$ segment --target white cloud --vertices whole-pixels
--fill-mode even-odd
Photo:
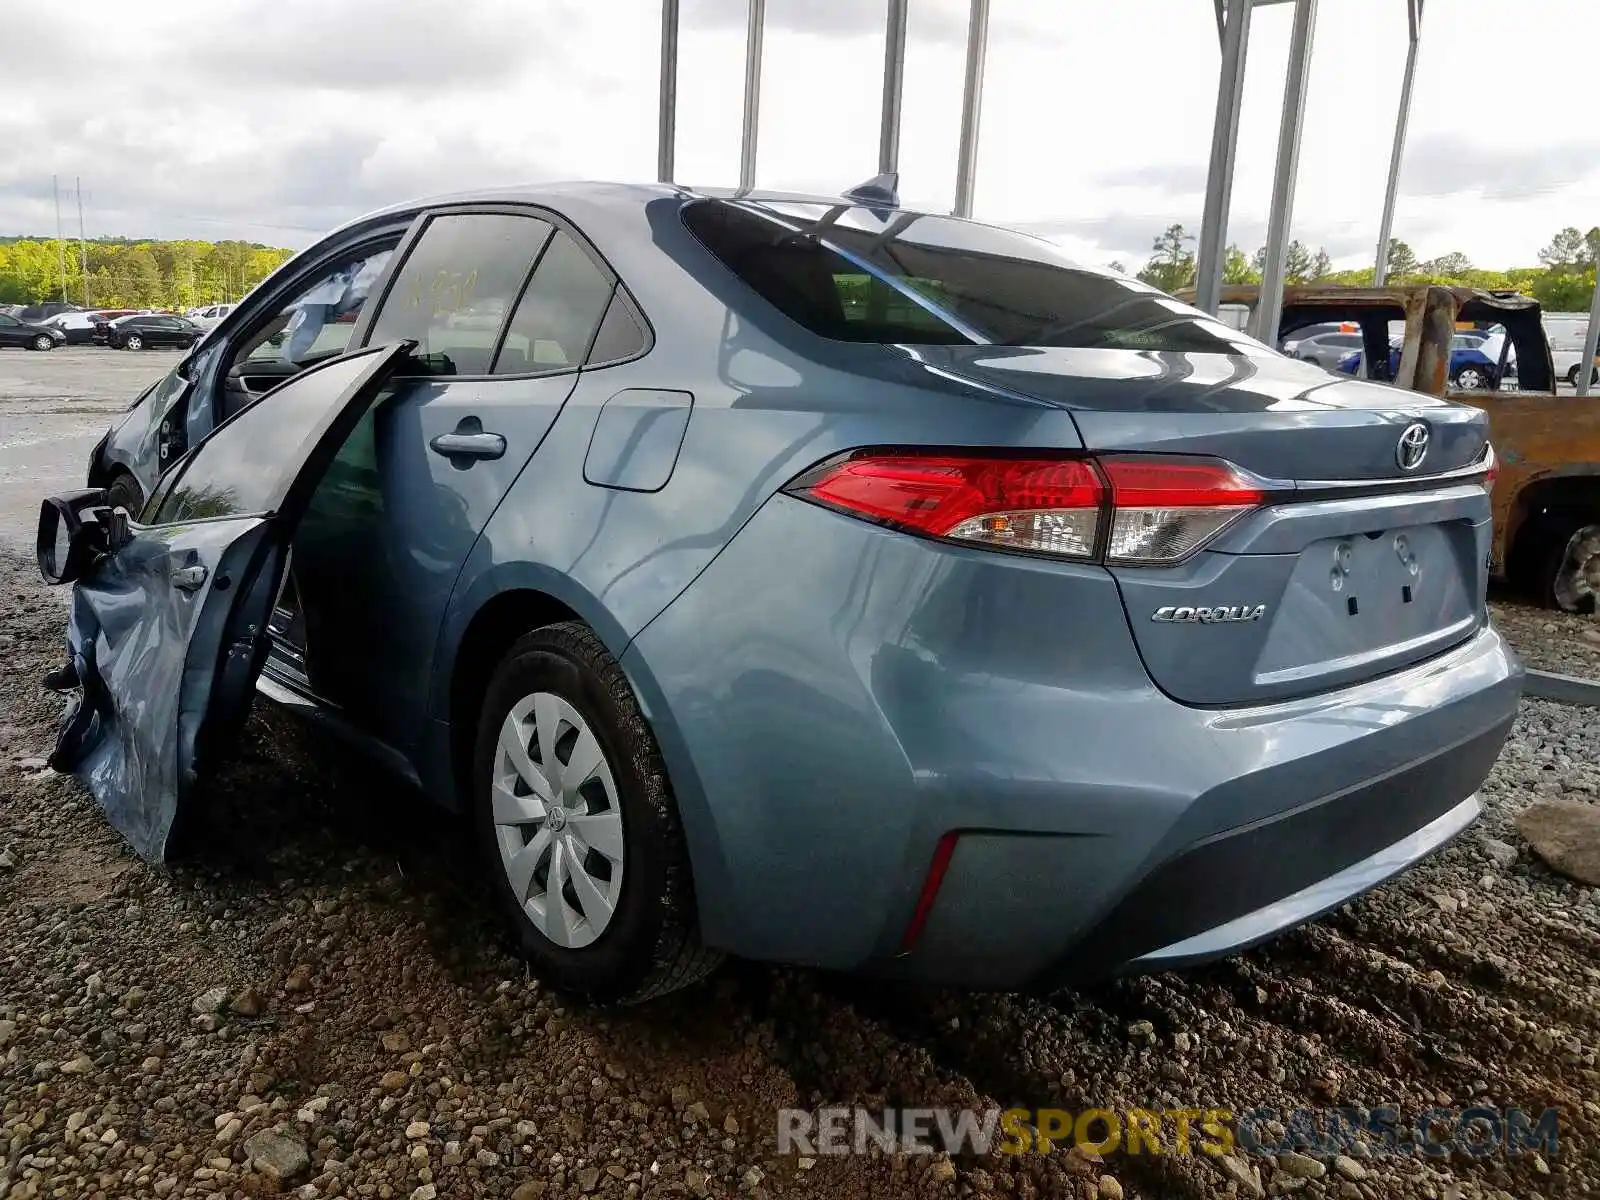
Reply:
[[[354,213],[417,194],[556,177],[641,179],[654,177],[659,8],[655,0],[213,0],[201,5],[146,5],[135,23],[121,0],[77,0],[71,5],[19,5],[0,41],[0,233],[52,230],[51,175],[83,178],[91,233],[248,238],[297,246]],[[978,216],[1042,230],[1088,260],[1141,262],[1152,237],[1173,220],[1199,230],[1219,60],[1210,0],[1059,0],[994,0],[977,187]],[[1396,232],[1426,257],[1458,249],[1483,264],[1529,263],[1558,227],[1600,223],[1600,138],[1584,127],[1593,105],[1583,70],[1539,70],[1537,93],[1483,82],[1489,69],[1524,82],[1556,47],[1595,44],[1600,8],[1557,0],[1454,0],[1428,12]],[[1321,5],[1292,234],[1355,266],[1368,260],[1376,231],[1406,36],[1403,0],[1342,0]],[[837,0],[769,0],[758,179],[765,186],[838,190],[875,172],[882,60],[882,4]],[[678,178],[723,185],[737,177],[744,38],[743,0],[686,0],[681,41]],[[911,5],[902,138],[902,196],[944,209],[952,197],[967,9],[964,0],[919,0]],[[1256,10],[1229,240],[1253,248],[1266,226],[1291,5]]]

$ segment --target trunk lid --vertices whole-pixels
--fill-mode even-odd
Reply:
[[[937,370],[1069,409],[1087,449],[1098,454],[1154,453],[1220,457],[1272,483],[1275,494],[1195,555],[1173,566],[1112,566],[1139,650],[1155,682],[1176,699],[1197,705],[1232,705],[1271,701],[1344,686],[1421,661],[1469,638],[1484,623],[1490,527],[1489,495],[1479,481],[1426,478],[1469,468],[1483,456],[1488,430],[1482,411],[1440,399],[1332,375],[1314,366],[1277,356],[975,346],[918,349],[920,360]],[[1401,437],[1419,423],[1427,435],[1421,463],[1401,468]]]

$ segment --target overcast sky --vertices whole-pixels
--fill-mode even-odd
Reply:
[[[568,178],[653,179],[660,20],[658,0],[230,0],[140,5],[79,0],[6,5],[0,61],[0,234],[53,231],[52,173],[62,178],[64,219],[77,230],[73,178],[82,176],[90,235],[236,237],[301,248],[330,226],[389,201],[472,186]],[[1143,263],[1155,233],[1174,220],[1199,231],[1219,59],[1211,0],[993,0],[974,215],[1050,234],[1083,261]],[[1559,227],[1600,225],[1600,129],[1586,52],[1600,42],[1600,5],[1587,0],[1430,0],[1395,232],[1426,258],[1458,249],[1482,266],[1528,264]],[[1405,0],[1321,0],[1292,233],[1351,267],[1371,260],[1405,52]],[[875,172],[882,63],[883,0],[769,0],[757,179],[761,186],[838,191]],[[676,174],[682,182],[725,186],[737,181],[745,0],[683,0]],[[965,0],[911,0],[901,163],[904,200],[947,210],[953,194],[966,18]],[[1254,20],[1229,239],[1251,250],[1264,238],[1292,4],[1259,9]]]

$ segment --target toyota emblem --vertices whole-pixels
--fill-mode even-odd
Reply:
[[[1426,456],[1431,435],[1428,426],[1421,422],[1414,422],[1406,427],[1399,440],[1396,449],[1396,462],[1403,471],[1413,471],[1420,467]]]

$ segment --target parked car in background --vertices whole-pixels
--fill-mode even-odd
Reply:
[[[9,314],[0,314],[0,347],[26,348],[37,351],[49,351],[64,342],[64,335],[58,330],[39,324],[25,321]]]
[[[93,315],[91,321],[91,342],[101,345],[109,345],[109,330],[112,323],[118,319],[130,316],[151,314],[151,309],[112,309],[101,310]]]
[[[252,689],[337,727],[436,800],[470,815],[495,896],[528,959],[554,987],[595,1001],[642,999],[697,980],[725,953],[986,988],[1042,987],[1224,956],[1348,901],[1461,833],[1517,709],[1520,669],[1485,610],[1491,457],[1481,411],[1328,375],[1116,273],[1077,268],[1042,240],[939,214],[897,210],[879,189],[852,199],[579,183],[399,205],[341,229],[284,265],[130,410],[92,455],[91,492],[49,511],[87,510],[113,536],[76,583],[63,685],[74,698],[51,762],[79,774],[140,852],[156,858],[248,708]],[[137,525],[105,506],[120,487],[138,507]],[[60,538],[41,520],[42,567]]]
[[[1335,369],[1345,357],[1353,351],[1359,351],[1362,344],[1361,333],[1335,330],[1309,334],[1302,337],[1298,333],[1283,342],[1283,352],[1300,360],[1310,362],[1329,370]]]
[[[88,310],[84,311],[59,313],[41,323],[51,328],[58,329],[63,333],[65,343],[71,345],[89,344],[95,340],[95,332],[97,324],[110,321],[138,310]]]
[[[143,314],[119,318],[108,323],[105,327],[106,344],[114,348],[132,350],[151,348],[191,348],[203,335],[204,331],[186,318],[161,314]]]
[[[1486,335],[1455,333],[1451,340],[1451,352],[1447,378],[1452,389],[1468,391],[1495,390],[1501,383],[1498,359],[1485,352]],[[1336,365],[1338,372],[1356,376],[1361,372],[1363,355],[1359,349],[1344,356]],[[1404,338],[1391,339],[1388,378],[1394,378],[1398,371]],[[1362,337],[1355,335],[1358,346]]]
[[[1556,375],[1570,385],[1577,385],[1589,319],[1587,313],[1556,313],[1544,315],[1543,324],[1550,347]],[[1591,365],[1591,386],[1600,382],[1600,355]]]
[[[82,307],[76,304],[62,301],[49,301],[24,306],[14,314],[20,319],[31,323],[40,324],[62,313],[79,312],[83,311]]]
[[[237,306],[232,303],[225,303],[187,310],[186,317],[203,330],[208,331],[213,328]]]

